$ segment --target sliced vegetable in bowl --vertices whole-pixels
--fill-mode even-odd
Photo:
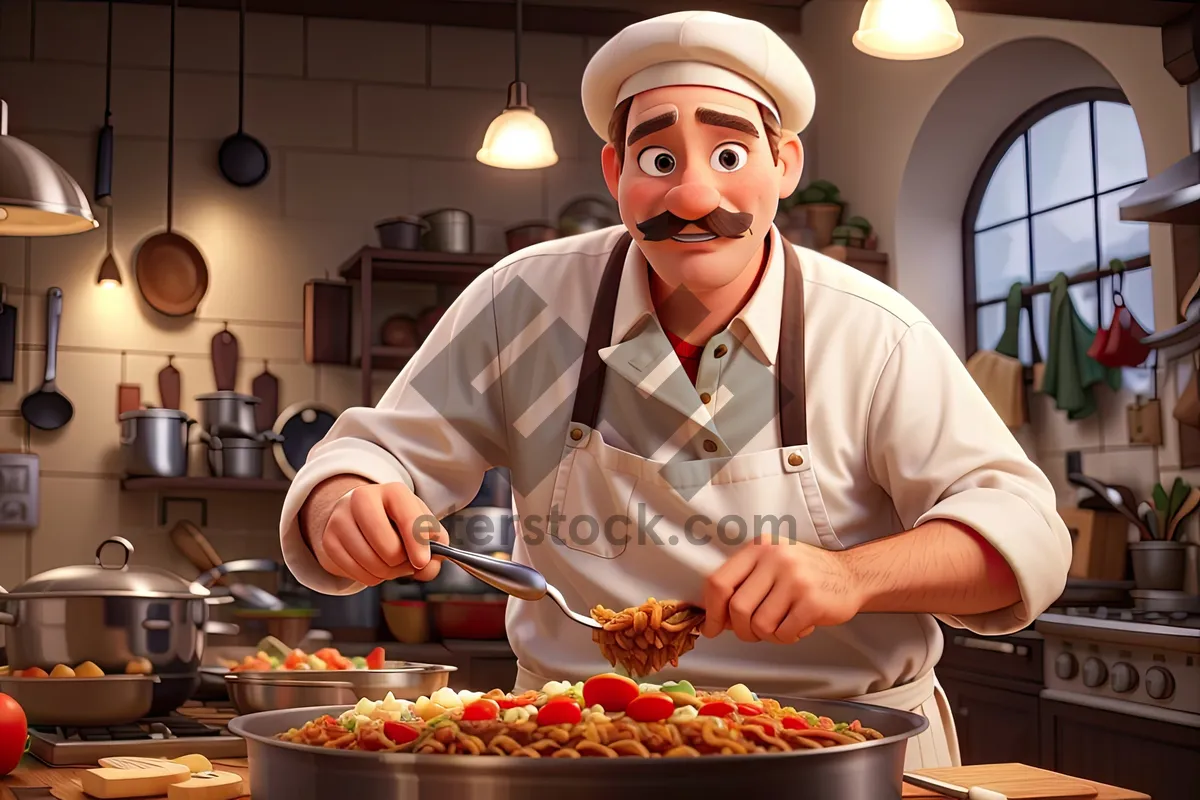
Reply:
[[[224,662],[229,672],[240,672],[312,670],[377,670],[386,668],[386,655],[383,647],[376,647],[365,657],[356,656],[348,658],[335,648],[327,647],[310,654],[296,648],[281,656],[263,649],[259,650],[255,655],[247,656],[240,662]]]

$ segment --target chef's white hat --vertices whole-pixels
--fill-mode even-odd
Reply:
[[[650,89],[673,85],[703,85],[728,90],[756,100],[772,111],[782,128],[797,133],[806,128],[813,116],[816,93],[809,73],[794,51],[772,30],[761,23],[711,11],[684,11],[659,16],[632,24],[604,44],[588,63],[582,82],[582,101],[590,126],[603,140],[608,138],[607,130],[614,108],[627,98]]]

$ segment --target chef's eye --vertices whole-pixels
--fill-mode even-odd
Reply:
[[[711,167],[715,170],[721,172],[734,172],[743,167],[746,162],[748,153],[746,148],[740,144],[734,143],[726,143],[717,147],[714,151],[711,158]]]
[[[675,157],[666,149],[662,147],[649,147],[640,152],[638,159],[638,164],[641,170],[648,175],[655,177],[660,177],[668,175],[673,172],[676,166]]]

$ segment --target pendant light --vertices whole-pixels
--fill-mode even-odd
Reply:
[[[113,131],[111,123],[111,95],[113,52],[113,0],[108,1],[108,15],[105,124],[102,129],[97,151],[97,171],[95,193],[95,202],[107,208],[107,218],[105,226],[107,241],[107,253],[97,274],[96,283],[100,288],[111,289],[122,286],[121,274],[114,256],[113,239],[112,174],[113,148]]]
[[[527,85],[520,79],[522,21],[522,0],[516,0],[515,53],[515,80],[509,85],[507,107],[489,124],[482,146],[476,155],[477,160],[489,166],[508,169],[537,169],[552,166],[558,161],[551,134],[546,124],[537,116],[533,107],[529,105]]]
[[[8,134],[8,106],[0,99],[0,236],[39,237],[73,234],[93,230],[100,224],[94,219],[85,194],[74,179],[60,166],[36,147]]]
[[[919,60],[936,58],[954,52],[963,46],[964,40],[957,27],[954,13],[947,0],[868,0],[861,15],[859,28],[853,37],[853,44],[860,51],[879,58],[894,60]]]

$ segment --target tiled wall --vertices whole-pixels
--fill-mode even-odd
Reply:
[[[172,354],[183,379],[184,409],[196,414],[194,395],[215,389],[209,357],[210,340],[227,321],[241,347],[239,389],[245,391],[266,360],[281,383],[281,406],[312,399],[340,409],[361,401],[357,369],[307,366],[302,359],[302,284],[331,272],[363,244],[377,244],[373,222],[392,215],[456,205],[473,213],[477,222],[477,250],[501,252],[504,227],[530,219],[553,218],[569,198],[605,192],[596,158],[601,143],[584,121],[577,94],[583,67],[598,43],[579,37],[528,34],[521,69],[537,109],[553,132],[561,163],[547,170],[527,173],[493,170],[473,160],[488,123],[503,106],[512,71],[513,36],[502,32],[249,14],[247,28],[246,130],[266,143],[273,163],[269,178],[255,189],[239,190],[222,181],[215,162],[219,142],[237,129],[237,13],[182,9],[178,16],[174,227],[197,243],[209,263],[210,288],[194,319],[172,320],[144,304],[130,272],[137,244],[165,227],[170,8],[118,3],[115,10],[112,109],[116,138],[113,223],[116,256],[126,284],[115,292],[96,288],[95,275],[105,254],[106,231],[38,240],[0,239],[0,279],[20,314],[17,380],[0,386],[0,448],[38,453],[42,469],[41,523],[33,533],[0,533],[0,585],[11,587],[33,573],[63,564],[91,563],[96,544],[118,533],[135,543],[135,560],[194,573],[165,534],[181,515],[200,523],[195,506],[172,507],[167,526],[160,526],[154,495],[120,491],[116,394],[119,382],[141,383],[144,402],[158,403],[156,375]],[[10,132],[41,148],[92,192],[96,138],[105,110],[106,4],[0,0],[0,96],[9,103]],[[277,554],[279,495],[211,493],[205,531],[223,558]],[[29,431],[18,413],[21,398],[40,384],[44,361],[46,290],[55,285],[65,292],[58,366],[60,388],[75,405],[75,418],[58,432]],[[409,309],[433,302],[433,296],[408,292]],[[203,450],[193,446],[193,473],[201,474]],[[393,376],[377,373],[377,397]]]

